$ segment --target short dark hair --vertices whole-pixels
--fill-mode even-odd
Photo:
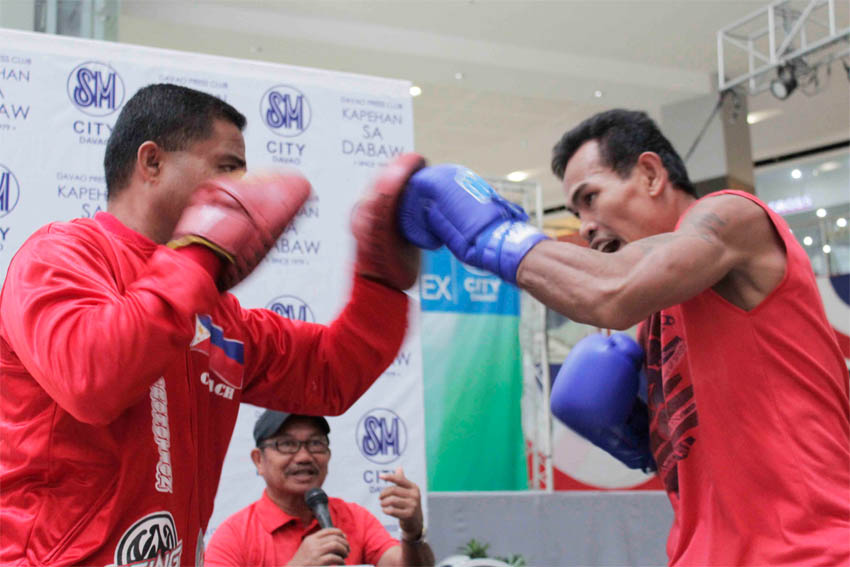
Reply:
[[[145,86],[129,99],[120,113],[106,146],[104,164],[108,198],[113,197],[128,184],[136,159],[138,149],[145,141],[152,141],[167,151],[185,150],[191,143],[208,138],[212,134],[214,119],[229,121],[243,131],[247,119],[231,105],[209,94],[177,85],[164,83]]]
[[[630,175],[641,153],[645,151],[651,151],[658,154],[673,186],[696,197],[697,193],[689,178],[683,161],[672,145],[649,116],[645,112],[620,109],[614,109],[599,113],[585,120],[574,128],[566,132],[554,146],[551,166],[554,173],[559,179],[563,179],[567,163],[585,142],[596,140],[599,146],[602,163],[624,178]]]

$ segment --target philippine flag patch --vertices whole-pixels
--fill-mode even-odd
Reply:
[[[211,335],[208,327],[203,324],[200,319],[200,316],[196,315],[195,328],[195,334],[190,344],[190,348],[204,352],[209,355],[209,340]],[[201,345],[200,348],[193,348],[199,345]]]
[[[210,315],[196,315],[196,324],[195,335],[190,345],[191,350],[208,354],[210,371],[223,381],[234,388],[241,389],[244,372],[244,342],[234,339],[226,338],[221,327],[213,323]]]

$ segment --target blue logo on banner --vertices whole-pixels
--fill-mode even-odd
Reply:
[[[375,408],[364,415],[359,421],[356,428],[356,443],[363,456],[372,462],[378,464],[387,464],[396,460],[405,452],[407,441],[407,433],[404,421],[395,413],[391,410],[383,408]]]
[[[298,297],[289,295],[284,295],[275,298],[269,302],[266,308],[280,315],[289,319],[310,322],[315,322],[315,317],[309,305]]]
[[[121,77],[114,68],[107,64],[95,61],[89,61],[79,65],[72,70],[67,79],[67,93],[72,103],[84,113],[93,116],[106,116],[113,113],[123,104],[125,93],[124,83]]]
[[[20,188],[17,179],[12,171],[4,165],[0,164],[0,218],[4,217],[12,211],[17,204],[20,194]]]
[[[262,120],[274,134],[284,137],[294,137],[299,135],[307,129],[312,118],[310,102],[303,93],[294,87],[286,85],[278,85],[268,90],[262,97],[260,105],[260,112]]]
[[[423,311],[432,311],[513,315],[519,315],[519,293],[516,287],[485,271],[459,262],[444,246],[438,250],[424,252],[420,286],[421,306]]]

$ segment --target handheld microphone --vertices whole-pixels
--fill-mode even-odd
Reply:
[[[333,527],[328,507],[328,498],[325,492],[320,488],[312,488],[305,493],[305,502],[312,511],[322,529]]]

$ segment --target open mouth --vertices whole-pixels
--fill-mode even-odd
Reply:
[[[613,253],[619,250],[622,246],[622,242],[618,239],[614,239],[605,241],[594,247],[599,251],[605,253]]]

